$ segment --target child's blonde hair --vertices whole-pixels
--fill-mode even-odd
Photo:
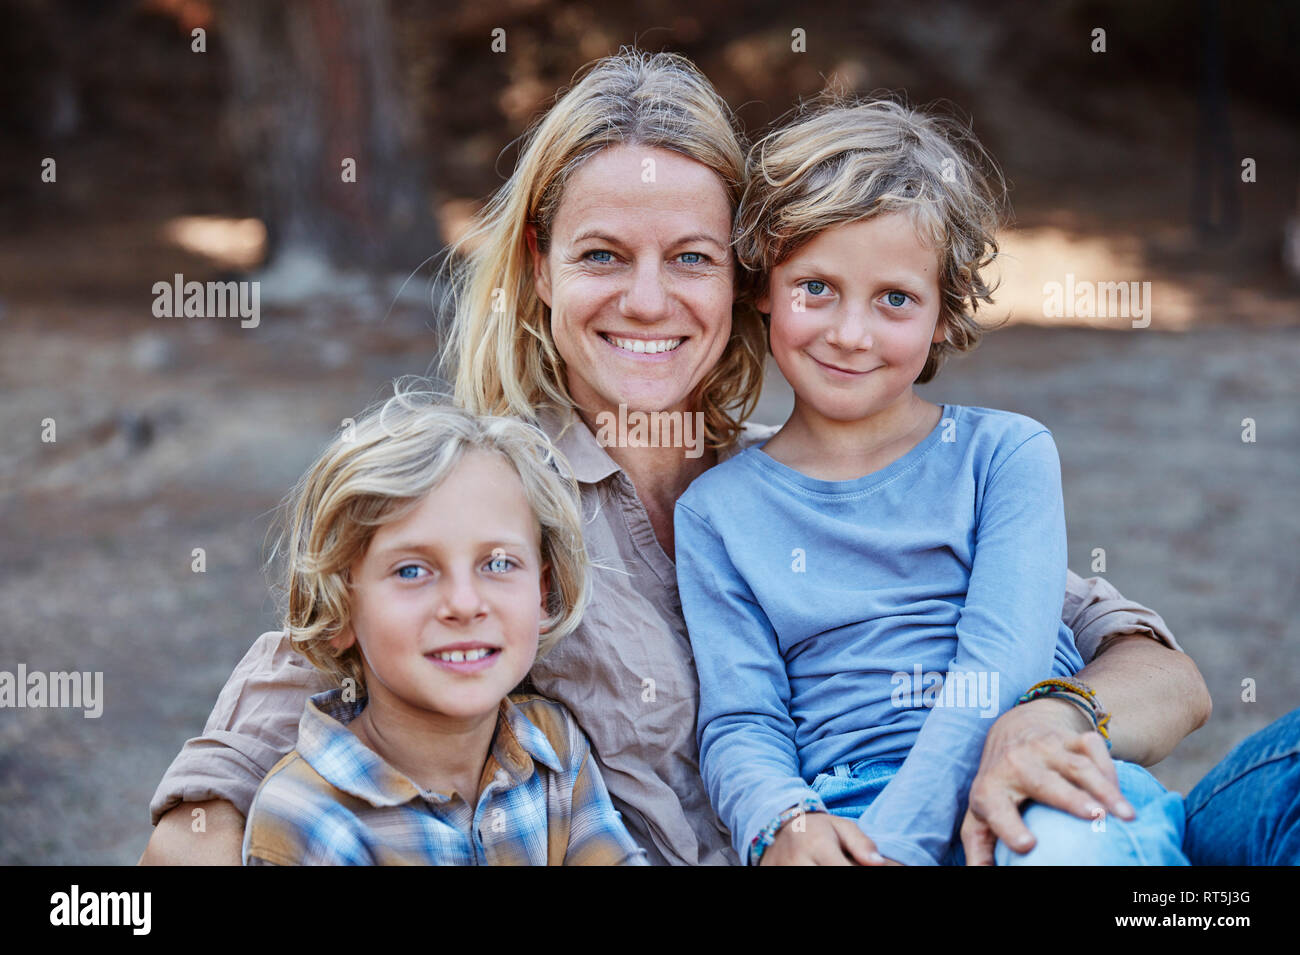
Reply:
[[[704,165],[717,175],[734,212],[744,184],[745,152],[731,112],[705,76],[684,56],[625,48],[616,55],[601,58],[523,135],[515,170],[477,217],[475,225],[453,248],[449,258],[454,316],[446,358],[456,363],[443,374],[454,375],[456,403],[475,412],[533,419],[539,406],[572,407],[563,364],[551,334],[549,310],[536,293],[525,227],[534,226],[540,252],[547,252],[550,230],[571,177],[585,162],[608,147],[621,145],[670,150]],[[720,359],[700,383],[699,397],[708,445],[722,447],[735,441],[761,390],[766,350],[763,323],[751,303],[738,300],[733,305],[731,334]]]
[[[949,353],[973,349],[985,329],[973,317],[981,302],[992,303],[992,288],[980,273],[999,253],[995,234],[1004,221],[1006,185],[999,170],[968,129],[950,120],[927,114],[885,98],[862,102],[837,98],[812,106],[755,144],[749,154],[747,187],[738,210],[735,242],[738,259],[751,273],[751,295],[759,296],[773,269],[821,232],[836,226],[898,211],[910,213],[920,233],[939,252],[940,323],[945,340],[932,344],[917,384],[932,380]]]
[[[512,418],[474,415],[443,402],[445,397],[417,386],[416,379],[399,379],[393,397],[373,406],[331,442],[287,497],[276,554],[283,553],[286,602],[284,625],[294,646],[318,668],[340,681],[348,677],[364,690],[361,657],[356,642],[338,652],[330,643],[351,621],[350,568],[364,554],[379,526],[401,518],[450,473],[467,452],[481,450],[502,455],[518,473],[528,502],[541,527],[541,561],[549,568],[550,589],[538,656],[576,628],[589,597],[588,559],[583,539],[577,484],[567,463],[540,429]]]

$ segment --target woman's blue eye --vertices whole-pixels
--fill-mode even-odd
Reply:
[[[908,296],[904,293],[896,291],[892,291],[887,294],[886,298],[889,304],[894,307],[902,307],[908,302]]]
[[[824,282],[817,280],[811,280],[805,283],[808,292],[813,295],[822,295],[826,288],[826,284]]]
[[[682,253],[681,258],[687,260],[685,264],[698,264],[702,263],[704,259],[702,254],[697,252],[688,252],[686,253]]]
[[[403,579],[418,579],[419,573],[422,569],[417,565],[405,565],[398,569],[398,575]]]
[[[510,569],[513,563],[508,557],[498,556],[490,559],[487,565],[489,569],[494,573],[504,573]]]
[[[607,250],[595,250],[587,253],[587,256],[595,261],[605,263],[612,261],[612,254]]]

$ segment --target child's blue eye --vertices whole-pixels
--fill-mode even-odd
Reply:
[[[504,573],[512,567],[514,562],[508,558],[503,556],[497,556],[492,558],[488,561],[487,566],[492,573]]]
[[[908,300],[908,296],[904,293],[896,291],[892,291],[887,294],[886,299],[890,305],[897,308],[905,305]]]
[[[397,574],[403,579],[418,579],[419,573],[424,569],[416,565],[404,565],[398,569]]]
[[[811,280],[805,283],[805,286],[808,292],[813,295],[822,295],[826,289],[826,285],[824,282],[817,280]]]

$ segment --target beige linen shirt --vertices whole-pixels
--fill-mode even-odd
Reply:
[[[530,681],[538,693],[565,704],[588,736],[607,788],[630,833],[652,862],[676,864],[738,864],[726,830],[712,810],[699,771],[696,735],[697,679],[677,591],[674,562],[659,543],[632,482],[572,412],[542,414],[540,423],[567,459],[580,485],[587,548],[595,564],[592,602],[580,626],[535,665]],[[224,798],[246,816],[260,781],[295,746],[299,722],[309,696],[330,688],[329,680],[292,649],[285,634],[270,631],[255,641],[222,690],[202,735],[188,740],[158,785],[151,803],[153,822],[178,803]],[[1063,612],[1085,661],[1091,660],[1105,635],[1141,632],[1181,651],[1159,614],[1128,600],[1101,578],[1085,580],[1070,572]],[[775,427],[747,425],[739,442],[723,458],[770,437]]]

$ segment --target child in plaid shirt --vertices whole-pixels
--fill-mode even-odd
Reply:
[[[243,846],[244,864],[646,864],[614,809],[583,733],[564,706],[534,695],[514,693],[538,657],[577,624],[588,596],[587,564],[575,489],[543,433],[514,419],[474,416],[399,387],[395,397],[366,415],[330,445],[293,492],[285,535],[289,637],[305,656],[342,685],[308,700],[295,749],[270,770],[252,803]]]

